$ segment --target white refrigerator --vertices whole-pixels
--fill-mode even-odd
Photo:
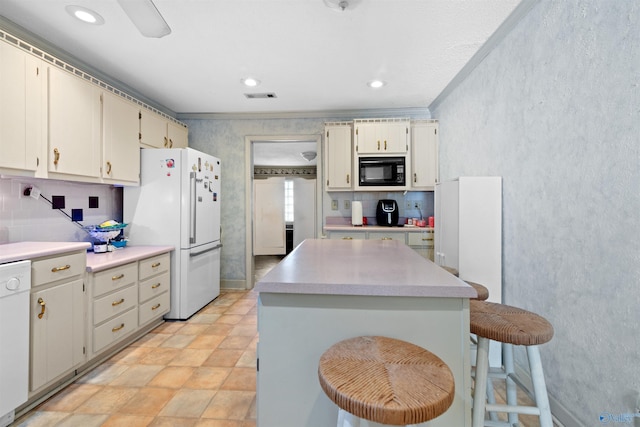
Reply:
[[[219,158],[188,148],[176,149],[141,149],[141,178],[139,187],[125,187],[123,202],[123,221],[128,224],[128,236],[130,245],[171,245],[176,248],[171,254],[171,308],[164,318],[184,320],[190,317],[220,294],[220,262],[221,242],[220,215],[221,163]]]

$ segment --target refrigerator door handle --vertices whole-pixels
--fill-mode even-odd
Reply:
[[[211,248],[198,252],[190,252],[189,256],[192,257],[196,256],[212,251],[222,248],[223,244],[219,244]]]
[[[192,244],[196,243],[196,172],[190,172],[190,191],[191,195],[190,202],[191,206],[190,219],[190,243]]]

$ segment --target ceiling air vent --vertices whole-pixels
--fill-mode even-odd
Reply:
[[[262,99],[277,98],[276,94],[274,93],[245,93],[245,97],[249,99]]]

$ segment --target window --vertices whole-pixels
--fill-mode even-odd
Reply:
[[[292,180],[285,180],[285,222],[294,222],[294,201],[293,186],[294,184]]]

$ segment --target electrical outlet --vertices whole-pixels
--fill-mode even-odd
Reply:
[[[422,202],[420,201],[414,201],[413,204],[413,208],[416,209],[422,209]]]
[[[338,201],[336,200],[332,200],[331,203],[331,209],[335,211],[338,210]]]
[[[344,208],[345,210],[349,210],[351,209],[351,205],[350,200],[344,200]]]

